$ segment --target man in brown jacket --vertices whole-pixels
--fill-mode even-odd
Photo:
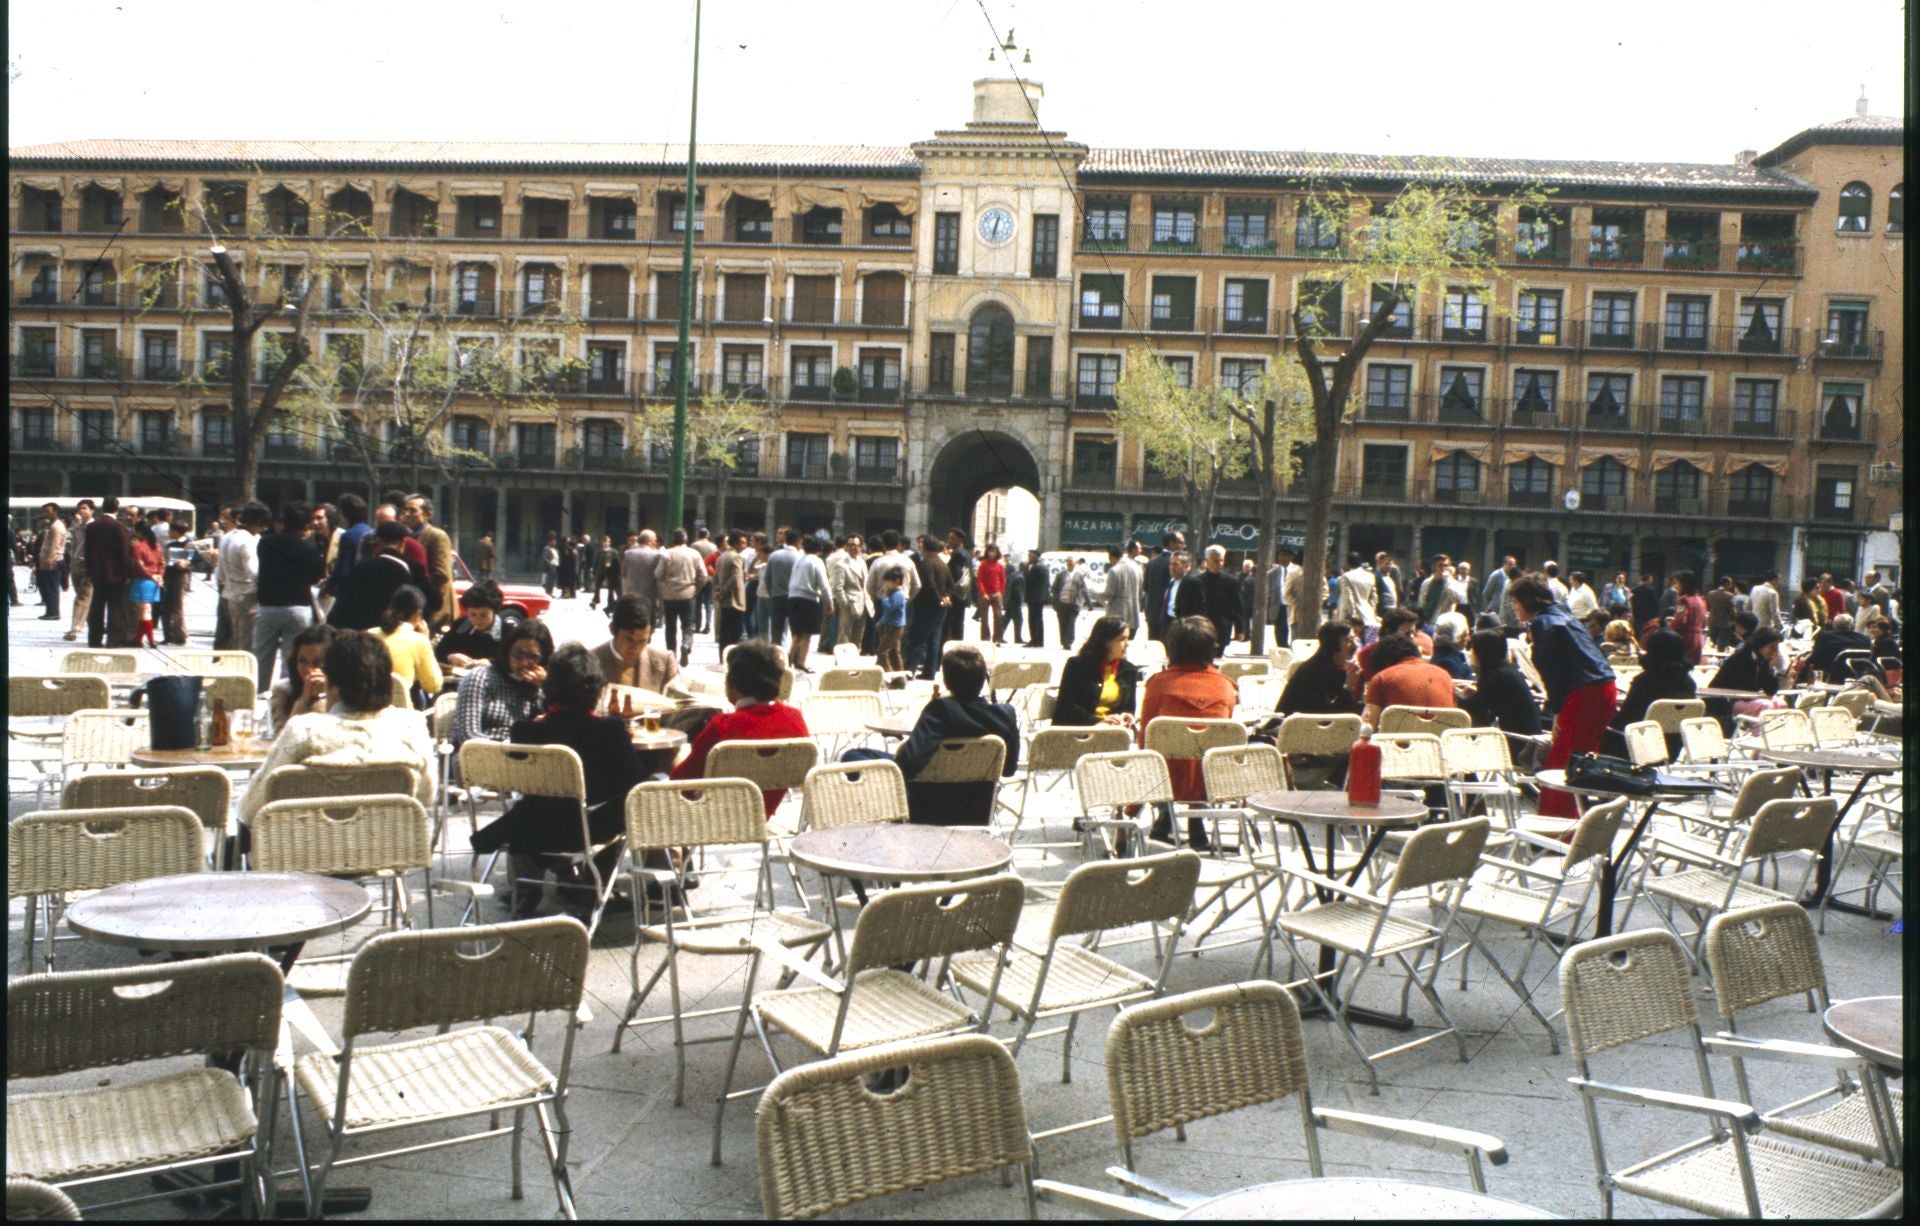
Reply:
[[[453,545],[449,535],[431,522],[434,508],[431,499],[421,494],[413,494],[406,499],[403,514],[404,524],[416,535],[427,555],[426,570],[429,584],[437,590],[440,602],[429,621],[434,631],[443,631],[450,626],[457,616],[453,569]]]
[[[746,543],[746,535],[738,531],[726,533],[723,546],[716,560],[714,575],[713,599],[716,612],[716,642],[721,651],[743,638],[745,618],[745,592],[748,564],[741,552]]]
[[[689,544],[688,534],[683,527],[672,531],[670,546],[658,556],[655,566],[655,578],[659,599],[663,607],[667,650],[676,654],[682,667],[688,662],[696,625],[695,599],[706,576],[704,560]]]
[[[61,585],[60,568],[65,558],[68,530],[60,516],[58,504],[49,501],[42,509],[47,518],[46,528],[40,534],[35,562],[35,578],[44,608],[39,620],[60,621],[59,605]]]

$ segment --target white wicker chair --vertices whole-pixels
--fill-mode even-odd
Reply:
[[[143,879],[197,871],[205,866],[201,822],[194,812],[178,805],[145,805],[133,807],[40,811],[11,822],[7,836],[8,898],[26,898],[22,947],[22,972],[32,969],[37,917],[45,922],[45,939],[42,970],[54,971],[56,928],[67,895]]]
[[[222,868],[225,860],[233,799],[232,776],[218,767],[182,767],[130,771],[97,771],[78,775],[62,788],[61,807],[68,810],[165,806],[182,806],[196,813],[205,831],[209,867]]]
[[[1612,1217],[1616,1192],[1625,1192],[1708,1216],[1760,1218],[1898,1216],[1902,1190],[1901,1173],[1852,1157],[1815,1150],[1761,1133],[1762,1120],[1751,1106],[1716,1095],[1689,982],[1687,954],[1674,934],[1656,929],[1635,931],[1588,942],[1567,952],[1559,976],[1576,1076],[1572,1080],[1585,1109],[1603,1215]],[[1620,1167],[1603,1141],[1601,1106],[1611,1101],[1705,1116],[1714,1122],[1711,1135]],[[1642,1089],[1595,1080],[1592,1057],[1618,1047],[1680,1031],[1700,1082],[1698,1093],[1679,1090],[1677,1077],[1660,1089]],[[1676,1050],[1670,1041],[1652,1046],[1667,1054]],[[1642,1076],[1659,1075],[1643,1066]]]

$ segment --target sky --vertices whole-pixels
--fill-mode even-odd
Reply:
[[[1809,125],[1851,115],[1863,84],[1874,114],[1904,113],[1905,6],[1890,1],[1615,0],[1611,3],[1232,0],[706,0],[700,46],[700,141],[903,145],[968,119],[974,78],[1006,73],[1005,54],[987,62],[996,37],[1017,43],[1020,74],[1045,84],[1044,124],[1090,146],[1219,148],[1728,163],[1738,149],[1766,150]],[[10,147],[83,138],[683,140],[687,132],[693,0],[17,0],[9,5]],[[238,74],[237,104],[227,103],[227,74]]]

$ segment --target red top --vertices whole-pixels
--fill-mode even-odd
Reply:
[[[1145,746],[1147,725],[1156,717],[1184,717],[1219,719],[1231,717],[1238,697],[1236,685],[1210,664],[1168,666],[1154,675],[1146,683],[1138,724],[1140,745]],[[1179,801],[1201,801],[1206,799],[1200,761],[1196,759],[1168,759],[1168,770],[1174,796]]]
[[[148,577],[158,580],[164,571],[164,562],[160,549],[137,537],[131,543],[132,556],[136,567]]]
[[[723,741],[773,740],[806,737],[810,735],[800,711],[792,706],[775,701],[754,703],[715,715],[693,740],[687,757],[674,767],[670,776],[673,780],[696,779],[704,776],[707,757],[713,747]],[[766,790],[763,797],[768,817],[772,816],[784,797],[785,789]]]
[[[1356,662],[1359,668],[1360,682],[1356,689],[1356,693],[1363,693],[1367,684],[1377,674],[1372,665],[1372,654],[1377,642],[1363,645],[1356,654]],[[1433,651],[1432,639],[1423,631],[1417,628],[1410,633],[1420,650],[1423,658],[1430,658]]]
[[[1452,676],[1444,668],[1416,659],[1405,660],[1380,671],[1366,686],[1365,699],[1370,706],[1386,707],[1400,705],[1446,708],[1456,707]]]
[[[978,590],[981,595],[990,597],[1003,593],[1006,586],[1004,563],[996,559],[982,559],[977,566],[977,578]]]
[[[1685,658],[1694,665],[1702,662],[1703,636],[1707,623],[1707,613],[1704,599],[1697,594],[1680,596],[1669,624],[1670,629],[1681,635],[1685,644]]]
[[[1826,605],[1829,621],[1845,612],[1845,592],[1837,586],[1832,586],[1819,593]]]
[[[411,534],[402,540],[401,545],[403,556],[409,561],[416,562],[424,570],[428,569],[429,565],[427,554],[423,544]]]

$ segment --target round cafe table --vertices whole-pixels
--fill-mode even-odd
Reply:
[[[841,928],[841,908],[834,903],[834,879],[845,878],[862,906],[867,902],[866,882],[909,883],[966,879],[988,875],[1008,867],[1013,854],[1010,845],[980,829],[905,823],[851,825],[804,831],[788,841],[788,854],[794,863],[809,867],[821,876],[836,944],[844,958],[844,935]]]
[[[353,882],[313,874],[286,872],[199,872],[144,879],[113,886],[73,902],[66,910],[67,923],[82,936],[105,943],[166,952],[204,954],[288,947],[293,951],[283,959],[283,970],[291,964],[306,940],[348,928],[369,913],[373,901],[366,890]]]
[[[1836,1042],[1867,1057],[1882,1068],[1897,1075],[1903,1072],[1903,998],[1896,995],[1859,998],[1831,1004],[1823,1016],[1823,1028]]]
[[[1813,892],[1800,901],[1810,907],[1822,904],[1831,883],[1832,863],[1836,834],[1873,777],[1901,772],[1904,766],[1901,758],[1882,751],[1862,752],[1855,750],[1824,749],[1761,750],[1755,756],[1777,765],[1799,767],[1810,776],[1817,774],[1822,778],[1822,795],[1831,795],[1834,773],[1856,772],[1858,779],[1852,791],[1839,806],[1836,820],[1816,865]],[[1889,913],[1873,911],[1865,905],[1834,899],[1824,901],[1827,907],[1876,919],[1892,919]],[[1803,782],[1803,786],[1811,795],[1811,787]]]
[[[1339,1221],[1424,1220],[1556,1220],[1558,1215],[1530,1206],[1466,1190],[1378,1178],[1334,1177],[1282,1181],[1249,1187],[1208,1200],[1180,1214],[1180,1220],[1335,1220]]]
[[[1703,699],[1714,698],[1732,701],[1752,701],[1769,697],[1765,692],[1721,687],[1704,686],[1696,688],[1695,696]]]
[[[163,750],[144,748],[132,750],[131,760],[134,765],[151,768],[192,766],[215,766],[233,769],[256,768],[266,761],[272,740],[256,737],[243,747],[231,744],[206,750],[194,748]]]
[[[1389,830],[1417,827],[1430,814],[1425,802],[1385,794],[1377,804],[1357,805],[1350,803],[1344,790],[1278,790],[1250,795],[1245,802],[1253,812],[1294,825],[1300,834],[1299,843],[1306,856],[1309,870],[1333,878],[1338,828],[1357,827],[1368,833],[1362,851],[1344,881],[1350,886],[1357,882]],[[1349,1019],[1404,1031],[1412,1026],[1410,1017],[1349,1006]],[[1308,824],[1324,827],[1325,867],[1314,864],[1311,841],[1303,828]],[[1321,946],[1318,970],[1324,974],[1333,970],[1337,959],[1331,947]],[[1323,903],[1330,900],[1330,893],[1317,891]],[[1329,984],[1328,996],[1334,996],[1338,985]]]
[[[1674,798],[1700,794],[1701,786],[1696,780],[1681,786],[1663,787],[1657,783],[1652,794],[1626,793],[1590,787],[1569,786],[1564,768],[1552,768],[1539,771],[1532,777],[1539,786],[1590,798],[1609,800],[1622,796],[1629,798],[1629,811],[1639,804],[1640,811],[1629,831],[1627,839],[1619,845],[1613,856],[1603,861],[1599,898],[1596,905],[1596,937],[1610,935],[1620,870],[1635,850],[1663,798]]]
[[[677,749],[686,743],[688,738],[684,732],[676,729],[663,728],[655,732],[646,732],[637,722],[631,730],[630,737],[635,747],[645,752],[663,752]]]
[[[877,720],[869,721],[866,726],[869,730],[889,739],[903,739],[911,735],[918,720],[917,713],[885,716]]]

